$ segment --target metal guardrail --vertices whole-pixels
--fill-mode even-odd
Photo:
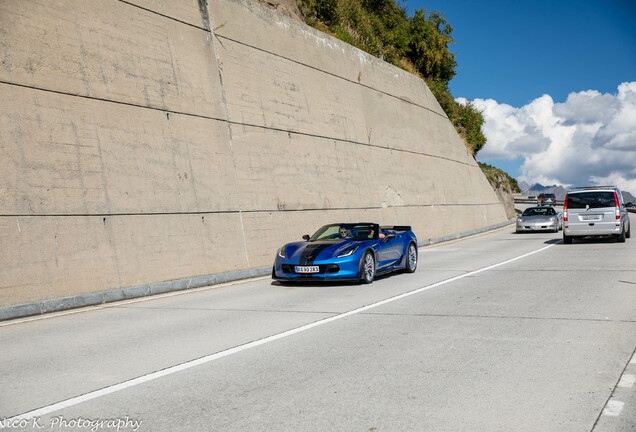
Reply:
[[[514,202],[517,203],[522,203],[539,204],[540,202],[540,200],[534,199],[528,199],[518,198],[514,198]],[[562,200],[556,200],[556,204],[559,205],[563,205],[564,201]]]

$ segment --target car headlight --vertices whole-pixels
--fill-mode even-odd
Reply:
[[[551,217],[550,220],[552,222],[554,222],[558,219],[555,217]]]
[[[286,258],[286,246],[282,246],[278,251],[278,256],[282,258]]]
[[[344,250],[342,253],[337,256],[338,258],[343,257],[349,256],[356,252],[358,250],[359,246],[357,245],[355,246],[354,246]]]

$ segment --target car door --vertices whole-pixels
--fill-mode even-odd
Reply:
[[[400,261],[402,254],[403,244],[402,240],[393,233],[393,235],[389,235],[384,239],[380,240],[376,248],[378,259],[378,269],[382,269],[396,264]]]

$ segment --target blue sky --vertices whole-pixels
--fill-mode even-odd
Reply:
[[[484,110],[488,143],[476,158],[499,167],[521,180],[558,183],[566,185],[605,181],[619,182],[636,192],[636,125],[636,0],[537,0],[531,1],[407,0],[406,5],[410,14],[416,9],[440,11],[453,28],[454,45],[450,49],[456,53],[457,73],[449,86],[455,98],[467,98]],[[562,160],[567,151],[590,152],[601,151],[601,159],[608,159],[595,165],[592,159],[578,160],[581,169],[577,170],[549,161],[554,158]],[[547,169],[539,168],[549,158]],[[624,161],[617,168],[612,161]],[[506,134],[511,126],[514,133]]]

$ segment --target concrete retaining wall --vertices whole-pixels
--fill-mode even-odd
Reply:
[[[158,2],[148,0],[87,2],[79,0],[41,2],[16,0],[0,2],[0,164],[3,169],[0,185],[0,306],[18,305],[270,266],[277,247],[330,222],[363,220],[389,224],[410,224],[421,240],[448,236],[506,222],[505,210],[423,81],[352,47],[247,0],[226,0]]]

